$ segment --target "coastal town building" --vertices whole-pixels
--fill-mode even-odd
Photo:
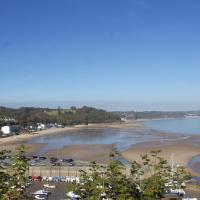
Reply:
[[[2,128],[1,126],[1,130],[3,134],[3,135],[7,135],[16,134],[19,128],[15,126],[3,126]]]
[[[38,131],[46,129],[46,125],[41,123],[37,123],[37,129]]]
[[[2,117],[1,116],[0,121],[9,122],[15,122],[17,121],[13,118],[7,117]]]

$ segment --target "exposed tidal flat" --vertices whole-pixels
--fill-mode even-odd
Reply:
[[[0,148],[14,150],[18,144],[24,143],[26,146],[29,154],[34,154],[59,157],[60,158],[71,157],[77,160],[89,161],[95,161],[102,163],[107,163],[109,153],[113,146],[117,147],[125,160],[131,161],[135,160],[140,161],[140,155],[148,153],[152,150],[161,149],[161,156],[165,157],[171,164],[172,153],[174,156],[174,164],[182,165],[187,167],[190,160],[194,157],[200,154],[200,135],[191,133],[185,134],[181,133],[173,133],[165,131],[156,130],[146,125],[146,122],[136,122],[121,124],[93,124],[85,126],[81,126],[61,128],[48,129],[35,134],[26,134],[0,139]],[[193,173],[199,173],[194,167],[189,166]],[[192,164],[192,166],[199,166],[197,162]]]

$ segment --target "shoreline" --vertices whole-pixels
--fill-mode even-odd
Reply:
[[[134,121],[153,121],[162,120],[166,120],[181,119],[193,119],[200,118],[200,116],[195,116],[197,117],[173,117],[159,118],[145,119],[138,119]]]
[[[23,142],[28,141],[28,140],[33,138],[38,137],[45,135],[53,135],[59,133],[70,131],[85,129],[93,128],[97,129],[100,128],[100,129],[105,128],[120,128],[118,129],[127,128],[138,128],[144,126],[140,123],[128,124],[111,123],[105,124],[107,123],[100,123],[98,124],[79,125],[78,125],[61,128],[54,128],[46,129],[44,130],[31,133],[23,133],[23,134],[6,137],[0,138],[0,145],[15,142]]]
[[[190,171],[192,175],[200,175],[192,170],[188,168],[188,164],[191,159],[200,154],[200,136],[196,135],[191,135],[187,137],[182,137],[182,135],[177,135],[170,133],[163,132],[151,129],[147,129],[152,131],[150,134],[157,135],[163,135],[170,140],[161,139],[158,141],[148,141],[135,144],[127,150],[121,152],[123,158],[130,162],[134,160],[139,161],[140,159],[140,155],[148,153],[152,150],[159,150],[163,151],[159,154],[167,160],[170,165],[171,162],[171,156],[173,152],[175,156],[175,164],[181,165],[185,167]],[[120,123],[99,124],[79,125],[71,127],[59,128],[54,128],[48,129],[30,134],[25,134],[8,137],[0,139],[0,150],[4,149],[8,149],[12,151],[16,149],[19,144],[24,143],[33,138],[48,135],[54,135],[58,133],[66,132],[84,129],[101,129],[105,128],[122,129],[141,129],[145,133],[146,128],[141,121],[133,121],[133,123],[126,123],[118,124]],[[69,157],[71,156],[78,160],[91,161],[95,160],[103,163],[107,162],[109,153],[112,148],[112,145],[107,145],[101,144],[95,145],[92,144],[88,145],[67,145],[60,149],[52,149],[45,153],[45,156],[65,156]],[[44,144],[25,144],[28,154],[32,154],[46,145]]]
[[[146,154],[150,155],[150,152],[154,150],[161,150],[161,152],[159,155],[167,160],[169,165],[173,164],[172,163],[172,155],[174,155],[174,165],[180,165],[184,167],[194,176],[199,176],[200,174],[191,169],[188,165],[189,162],[195,157],[200,155],[200,146],[198,145],[200,141],[200,136],[192,136],[190,137],[182,140],[160,141],[151,141],[139,143],[133,146],[129,149],[125,151],[122,152],[122,156],[130,162],[134,160],[139,161],[141,161],[141,155],[145,155]]]
[[[22,143],[29,140],[30,139],[41,136],[46,135],[50,135],[58,133],[67,131],[71,130],[75,130],[75,127],[71,128],[73,127],[67,127],[63,128],[54,128],[46,129],[44,130],[31,133],[25,133],[18,135],[11,136],[2,138],[0,138],[0,145],[9,143],[18,142],[16,143],[22,142]]]

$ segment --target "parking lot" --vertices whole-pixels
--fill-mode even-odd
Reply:
[[[51,194],[46,198],[49,200],[60,200],[65,198],[67,185],[68,184],[61,182],[57,183],[55,183],[53,184],[57,187],[54,189],[47,189],[51,191]],[[38,190],[44,189],[43,188],[44,182],[38,181],[34,181],[36,182],[33,182],[31,186],[26,189],[25,193],[29,198],[30,199],[34,199],[33,195],[31,194]]]
[[[50,200],[63,200],[65,198],[67,189],[68,189],[68,183],[60,182],[56,182],[52,184],[56,186],[56,188],[54,189],[47,189],[51,191],[51,193],[48,197],[47,199]],[[38,190],[40,190],[44,188],[43,186],[45,182],[39,181],[33,181],[31,186],[26,189],[25,193],[30,199],[34,199],[32,193],[33,193]],[[200,199],[200,190],[196,189],[193,189],[189,188],[185,190],[186,192],[186,197],[195,198],[195,197],[199,199]],[[182,199],[180,198],[173,196],[175,200],[176,199]],[[171,198],[172,196],[170,197],[166,197],[165,199],[167,200]]]

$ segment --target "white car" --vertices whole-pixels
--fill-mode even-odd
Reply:
[[[185,195],[185,191],[182,189],[170,189],[170,193],[173,194],[180,195],[184,196]]]
[[[47,198],[47,195],[35,195],[35,199],[44,200]]]
[[[72,199],[79,199],[80,197],[81,196],[77,195],[72,191],[71,191],[66,194],[68,198],[69,197]]]
[[[31,194],[35,196],[36,195],[46,195],[46,197],[49,193],[50,195],[50,191],[46,190],[39,190]]]
[[[170,181],[166,183],[165,184],[166,187],[171,187],[176,186],[177,187],[178,186],[178,182],[176,181]],[[185,187],[186,186],[185,182],[182,182],[181,185],[183,187]]]
[[[44,184],[43,186],[47,188],[55,189],[57,187],[54,185]]]

